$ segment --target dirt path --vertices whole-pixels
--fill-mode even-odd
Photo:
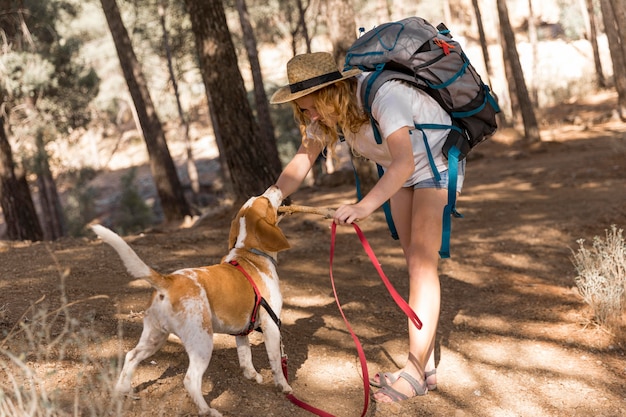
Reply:
[[[584,124],[557,126],[543,134],[547,141],[533,151],[524,150],[503,132],[477,149],[469,163],[466,186],[457,206],[466,218],[453,221],[452,258],[441,262],[442,310],[437,347],[439,390],[399,405],[369,405],[370,416],[606,416],[626,416],[626,339],[623,332],[610,333],[591,324],[591,312],[576,293],[571,255],[581,237],[589,242],[612,225],[626,226],[626,125],[617,123],[584,126],[586,112],[579,111]],[[85,375],[103,373],[96,365],[85,366],[84,353],[114,364],[121,354],[134,346],[141,331],[141,314],[150,295],[145,283],[130,280],[110,248],[91,238],[37,244],[0,242],[0,331],[6,334],[32,302],[45,295],[42,305],[52,310],[60,305],[60,277],[67,268],[64,289],[68,302],[84,300],[62,312],[75,318],[78,329],[95,331],[83,345],[30,354],[26,360],[49,386],[73,395],[76,386],[91,402],[96,415],[109,415],[105,382],[87,384]],[[293,215],[280,223],[293,248],[280,255],[279,268],[284,296],[283,335],[292,385],[298,397],[339,417],[359,416],[363,405],[363,386],[357,352],[336,307],[328,277],[329,223],[313,215]],[[340,229],[334,272],[342,305],[364,348],[370,373],[395,370],[405,361],[406,319],[390,298],[350,227]],[[296,407],[273,389],[261,337],[255,335],[254,360],[267,381],[260,386],[243,378],[238,368],[233,337],[217,336],[215,353],[205,378],[206,399],[226,416],[264,416],[287,417],[312,415]],[[227,215],[214,215],[193,228],[128,237],[128,241],[151,266],[162,271],[218,262],[225,253],[229,219]],[[188,360],[182,347],[173,339],[163,350],[141,365],[133,380],[139,399],[127,399],[120,415],[131,417],[193,415],[196,410],[181,384]],[[407,295],[406,273],[397,243],[390,238],[382,213],[377,213],[360,224],[390,280],[401,294]],[[331,207],[354,198],[354,188],[348,185],[332,189],[303,189],[293,197],[296,204]],[[7,340],[5,348],[21,350],[30,337],[24,331]],[[107,298],[87,299],[101,294]]]

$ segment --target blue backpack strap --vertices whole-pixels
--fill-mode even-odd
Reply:
[[[394,240],[398,240],[399,238],[395,224],[393,221],[389,200],[388,200],[382,205],[385,216],[391,235]],[[374,134],[377,143],[380,144],[382,143],[382,139],[378,128],[375,121],[370,114],[370,121]],[[376,164],[378,172],[379,178],[383,176],[384,172],[383,168],[378,164]]]
[[[357,201],[361,201],[363,197],[361,187],[361,185],[357,170],[352,158],[351,157],[351,162],[355,179],[355,184],[357,197]]]
[[[357,170],[352,157],[351,156],[350,161],[352,166],[353,172],[355,179],[355,184],[357,197],[357,201],[361,201],[363,197],[362,194],[360,178],[359,178]],[[338,137],[339,135],[339,141],[343,143],[344,141],[345,143],[345,136],[339,132]]]
[[[455,145],[448,150],[448,160],[449,164],[448,173],[449,177],[448,182],[448,201],[446,206],[444,207],[442,223],[442,241],[439,253],[441,258],[449,258],[450,256],[451,217],[453,216],[458,218],[463,217],[456,209],[456,200],[458,173],[459,159],[460,151]]]
[[[435,164],[430,147],[427,140],[427,136],[424,129],[449,129],[460,130],[457,126],[440,124],[415,124],[415,127],[422,132],[423,139],[429,162],[430,167],[436,181],[440,181],[441,179],[440,174]]]
[[[373,100],[372,88],[374,88],[374,94],[378,87],[373,85],[384,69],[384,64],[379,64],[374,72],[367,77],[365,87],[363,90],[362,101],[364,109],[369,116],[375,139],[378,144],[382,144],[382,139],[375,121],[371,113],[371,103]],[[395,225],[393,220],[389,201],[386,201],[382,206],[391,235],[394,240],[398,240],[399,239]],[[376,164],[379,178],[384,174],[383,168],[378,164]],[[360,184],[357,175],[357,185],[358,183],[357,194],[360,202],[361,197]],[[355,177],[356,175],[356,168],[355,170]]]
[[[460,151],[455,145],[448,150],[448,200],[447,204],[444,208],[442,226],[442,242],[439,253],[441,258],[450,258],[451,216],[459,217],[463,217],[456,209],[456,194],[458,175],[458,170]],[[436,181],[440,181],[441,177],[434,161],[427,139],[424,129],[451,129],[460,131],[459,127],[452,125],[428,124],[416,124],[416,128],[422,131],[423,139],[425,144],[430,166]]]

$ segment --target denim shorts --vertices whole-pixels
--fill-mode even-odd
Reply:
[[[413,189],[428,188],[444,189],[448,189],[448,184],[449,180],[448,169],[439,173],[441,178],[439,182],[433,177],[419,182],[413,185]],[[465,166],[465,160],[459,162],[459,165],[457,181],[457,192],[461,192],[464,180]]]

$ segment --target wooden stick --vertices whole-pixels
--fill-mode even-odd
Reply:
[[[287,214],[300,213],[304,213],[320,215],[326,219],[332,218],[335,210],[331,208],[319,208],[306,206],[294,205],[289,205],[287,206],[281,206],[278,208],[278,212]]]

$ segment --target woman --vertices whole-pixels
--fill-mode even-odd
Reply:
[[[415,129],[415,123],[450,124],[449,115],[426,93],[399,81],[389,81],[378,90],[372,105],[372,115],[377,122],[383,139],[381,144],[376,143],[368,116],[364,112],[358,96],[359,84],[366,74],[357,69],[340,72],[331,54],[322,52],[295,56],[287,64],[288,85],[277,90],[271,98],[271,104],[291,102],[302,134],[302,144],[293,159],[287,164],[276,183],[285,198],[297,190],[323,148],[334,149],[341,132],[355,154],[368,158],[384,168],[384,174],[367,195],[359,202],[338,207],[334,215],[334,223],[343,225],[364,219],[389,199],[392,215],[406,260],[410,281],[409,304],[424,324],[419,331],[410,322],[408,359],[403,369],[393,372],[379,373],[369,381],[380,389],[374,394],[374,400],[381,402],[398,402],[437,388],[434,352],[435,339],[440,310],[440,286],[438,274],[439,249],[441,244],[443,209],[447,202],[447,165],[441,150],[449,130],[426,130],[427,145],[421,131]],[[430,147],[441,181],[436,181],[427,155],[426,146]],[[464,164],[460,164],[457,191],[461,189],[464,173]]]

